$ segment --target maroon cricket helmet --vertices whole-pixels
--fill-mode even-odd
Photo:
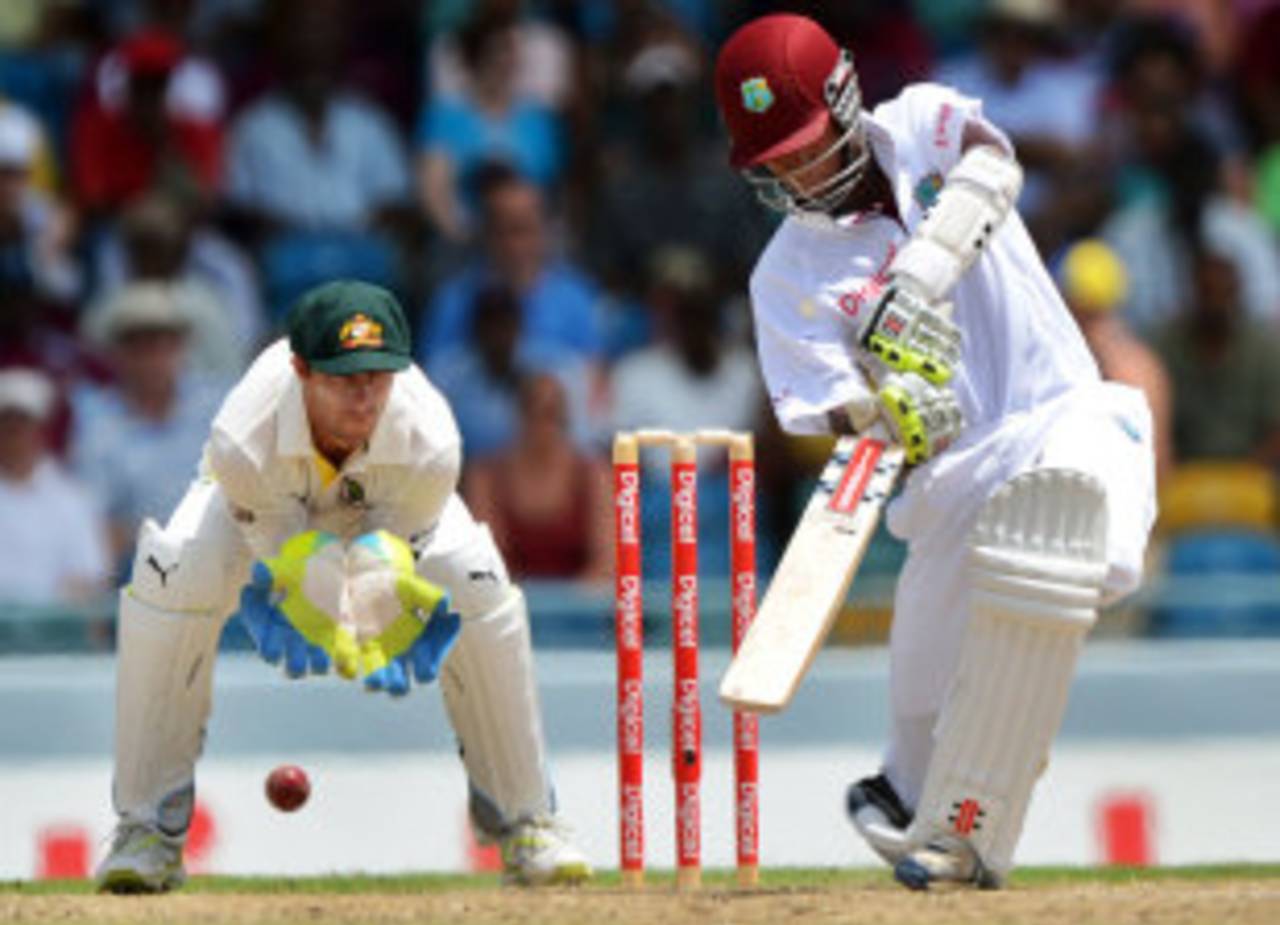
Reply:
[[[719,51],[715,72],[717,102],[731,139],[730,164],[736,169],[751,168],[799,149],[819,138],[831,120],[830,89],[828,85],[842,54],[834,39],[816,22],[802,15],[772,14],[753,20],[737,30]]]

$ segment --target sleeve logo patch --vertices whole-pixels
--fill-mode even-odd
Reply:
[[[743,81],[740,87],[743,106],[746,110],[758,114],[762,114],[771,108],[775,100],[774,95],[765,77],[754,77]]]
[[[921,178],[915,187],[914,198],[921,208],[926,211],[930,209],[936,201],[943,186],[943,177],[939,172],[933,171]]]
[[[357,313],[347,320],[342,326],[339,332],[339,339],[341,347],[345,349],[370,348],[379,348],[384,346],[382,325],[362,313]]]

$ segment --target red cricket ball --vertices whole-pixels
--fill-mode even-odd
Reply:
[[[310,784],[306,771],[295,765],[281,765],[272,770],[265,780],[265,792],[268,800],[275,808],[283,812],[295,811],[305,804],[310,794]]]

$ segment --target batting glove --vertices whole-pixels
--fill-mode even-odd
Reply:
[[[905,280],[892,280],[858,331],[858,344],[889,371],[900,373],[914,373],[933,385],[941,386],[949,382],[961,359],[962,340],[959,328],[950,320],[946,306],[933,306]]]
[[[907,463],[918,464],[934,457],[952,443],[964,425],[964,418],[953,390],[947,387],[934,385],[919,374],[909,372],[889,374],[878,389],[878,397],[886,419],[897,441],[905,448]]]

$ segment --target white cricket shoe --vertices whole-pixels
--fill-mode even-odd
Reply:
[[[158,893],[176,889],[184,883],[186,876],[182,861],[182,842],[166,836],[152,826],[136,822],[121,821],[115,829],[109,854],[98,868],[96,875],[99,891],[115,893]]]
[[[897,862],[894,868],[895,880],[909,889],[919,891],[927,890],[932,882],[949,882],[974,885],[981,889],[998,889],[1002,884],[1000,878],[986,867],[982,860],[969,843],[960,839],[943,837],[931,841],[923,847],[908,853]]]
[[[571,885],[581,883],[591,876],[592,870],[584,854],[569,841],[568,834],[558,822],[548,817],[537,817],[516,824],[499,845],[504,868],[504,881],[524,886]]]

